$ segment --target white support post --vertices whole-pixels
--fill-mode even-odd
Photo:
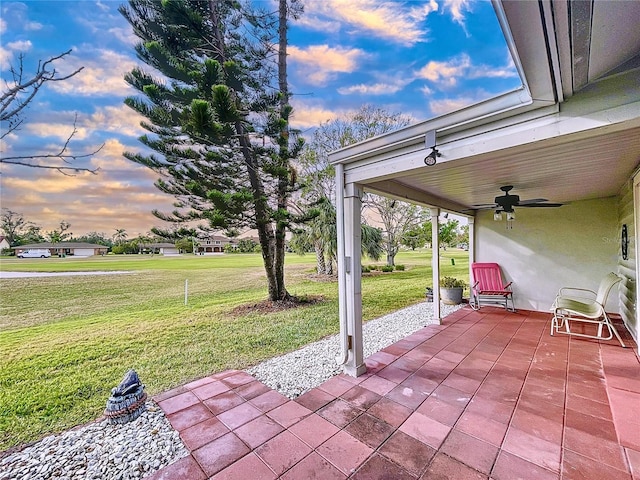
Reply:
[[[344,373],[356,377],[366,372],[363,356],[362,323],[361,259],[361,197],[362,191],[358,185],[351,183],[345,185],[344,206],[344,243],[345,255],[343,264],[345,269],[346,323],[348,338],[348,357],[343,367]]]
[[[475,237],[475,217],[468,217],[468,225],[469,229],[468,231],[469,241],[468,245],[469,261],[469,278],[471,285],[473,281],[472,265],[475,261],[476,252]]]
[[[345,203],[344,198],[345,193],[344,168],[343,164],[336,164],[335,168],[336,172],[336,199],[337,255],[337,263],[339,303],[339,309],[340,341],[341,349],[340,353],[336,358],[338,365],[344,365],[348,358],[348,341],[346,304],[347,300],[346,289],[345,243],[345,222],[344,207]]]
[[[440,208],[430,208],[432,225],[432,252],[433,290],[433,298],[434,318],[437,319],[439,324],[442,323],[440,299],[439,281],[440,277],[440,269],[439,250],[440,246],[439,235],[439,220]]]

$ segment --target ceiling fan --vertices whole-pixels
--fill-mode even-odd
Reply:
[[[525,200],[520,200],[520,196],[508,193],[514,188],[510,185],[499,187],[504,193],[504,195],[497,196],[494,200],[495,203],[489,204],[472,205],[471,208],[477,210],[491,209],[499,213],[503,212],[510,213],[514,212],[514,207],[558,207],[564,205],[561,203],[551,203],[546,199],[540,198]]]

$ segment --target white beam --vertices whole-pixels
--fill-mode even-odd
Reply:
[[[345,255],[344,259],[345,285],[346,326],[348,337],[348,357],[343,367],[344,373],[356,377],[367,372],[363,357],[362,320],[361,260],[361,212],[362,204],[361,200],[362,190],[358,185],[351,183],[346,183],[344,194]]]
[[[387,133],[346,147],[329,154],[329,163],[350,163],[356,160],[398,149],[405,145],[419,143],[424,147],[426,133],[433,130],[438,131],[448,129],[456,130],[466,128],[470,125],[476,125],[490,122],[496,118],[502,118],[512,115],[512,111],[527,105],[535,106],[526,88],[518,88],[518,89],[439,117],[412,125],[396,131]]]
[[[432,206],[441,208],[450,212],[465,216],[469,216],[469,209],[463,205],[451,201],[408,186],[400,182],[392,180],[384,180],[384,181],[369,183],[362,186],[368,192],[369,192],[403,201],[406,201],[431,207]]]
[[[440,301],[440,272],[439,249],[439,222],[440,208],[431,208],[432,236],[432,271],[433,293],[433,298],[434,318],[437,319],[439,324],[442,324],[442,319]]]
[[[474,280],[473,278],[472,265],[475,261],[476,254],[475,229],[475,217],[469,217],[468,220],[468,232],[469,240],[468,244],[469,262],[469,278],[470,282],[469,286],[470,290],[470,303],[473,296],[473,292],[472,287]]]
[[[344,199],[345,194],[344,169],[344,165],[336,165],[336,204],[337,250],[338,287],[339,293],[339,315],[341,351],[336,360],[339,365],[344,365],[348,358],[347,308],[346,307],[347,300],[346,279],[345,248],[345,228]]]

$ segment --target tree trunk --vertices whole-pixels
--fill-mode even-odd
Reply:
[[[285,225],[277,221],[275,227],[271,217],[264,185],[259,173],[259,167],[247,131],[241,121],[236,121],[235,128],[237,133],[253,196],[253,202],[256,220],[256,227],[258,234],[268,286],[268,293],[270,301],[277,301],[289,298],[284,282]],[[220,1],[211,0],[211,19],[216,27],[216,42],[221,63],[226,60],[223,35],[219,26],[219,18],[216,11]],[[282,195],[281,192],[286,192],[287,185],[282,186],[282,179],[278,179],[278,186],[279,195],[278,202],[278,209],[286,202],[286,195]],[[285,36],[284,41],[286,46],[286,1],[284,14],[285,22]],[[279,77],[280,84],[282,84],[282,75],[280,72]],[[280,16],[282,22],[282,0]],[[286,66],[286,48],[284,56]],[[279,58],[279,68],[282,60]]]
[[[323,275],[327,273],[324,254],[323,246],[321,241],[318,240],[314,242],[314,248],[316,256],[317,272],[318,274]]]
[[[393,266],[395,265],[394,261],[395,259],[395,255],[392,255],[394,254],[388,252],[387,255],[387,265],[389,266]]]
[[[285,287],[284,273],[286,218],[280,218],[280,212],[287,212],[289,191],[289,125],[287,112],[289,97],[287,78],[287,0],[279,0],[279,13],[278,36],[279,40],[278,59],[278,76],[280,96],[280,118],[284,120],[279,139],[279,158],[282,169],[278,175],[278,211],[275,228],[274,272],[277,291],[277,300],[283,300],[290,297]]]
[[[333,267],[334,263],[333,260],[333,256],[329,255],[327,259],[326,266],[327,264],[326,271],[327,275],[333,275],[334,271]]]

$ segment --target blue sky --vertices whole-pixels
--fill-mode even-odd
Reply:
[[[70,147],[74,153],[88,152],[104,143],[104,148],[83,166],[100,167],[99,175],[64,176],[56,172],[2,165],[0,178],[2,207],[24,214],[25,218],[50,231],[63,220],[69,222],[75,235],[96,231],[112,235],[116,228],[124,228],[131,238],[163,223],[151,214],[151,209],[170,210],[174,198],[161,193],[152,185],[157,175],[124,159],[121,152],[141,150],[137,137],[144,133],[138,116],[122,103],[125,97],[136,94],[122,79],[136,64],[133,47],[137,39],[117,9],[122,1],[48,1],[1,2],[0,9],[0,66],[4,80],[11,65],[16,66],[20,54],[24,55],[25,76],[35,71],[38,62],[72,48],[72,54],[56,64],[62,75],[83,66],[83,71],[71,79],[48,86],[40,92],[25,115],[25,123],[19,131],[9,135],[0,147],[4,155],[59,149],[71,131],[76,114],[78,132]],[[517,88],[520,83],[490,1],[456,0],[379,1],[375,0],[305,0],[305,14],[290,27],[289,70],[294,110],[293,126],[309,134],[316,126],[367,103],[394,113],[401,113],[419,121],[437,116]],[[274,5],[271,0],[263,0],[264,6]]]

